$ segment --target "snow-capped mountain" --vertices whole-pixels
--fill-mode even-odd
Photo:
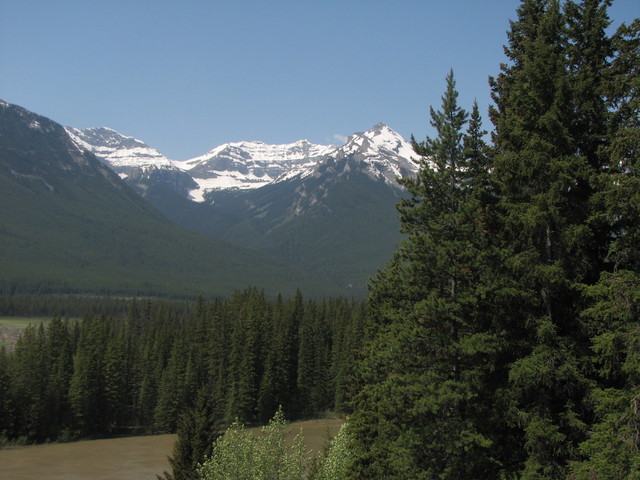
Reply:
[[[414,153],[408,141],[384,124],[377,124],[367,131],[352,134],[344,145],[317,145],[305,140],[279,145],[250,141],[223,144],[200,156],[186,161],[174,162],[140,141],[106,128],[68,131],[78,146],[89,150],[109,165],[170,220],[186,228],[259,251],[316,274],[346,288],[364,291],[367,279],[384,263],[400,240],[394,204],[405,194],[396,181],[399,176],[414,175],[419,166],[411,160]]]
[[[68,134],[78,146],[91,152],[100,160],[111,167],[119,176],[125,180],[143,195],[149,186],[157,184],[163,184],[176,191],[186,196],[190,190],[197,189],[197,185],[192,178],[179,167],[177,162],[172,161],[140,140],[122,134],[108,127],[98,127],[83,129],[65,127]]]
[[[175,163],[156,150],[150,147],[140,140],[132,137],[123,135],[109,127],[96,127],[84,129],[65,127],[68,133],[74,141],[79,146],[92,152],[101,160],[107,164],[122,177],[127,175],[131,169],[153,166],[157,168],[176,168]]]
[[[406,175],[413,175],[418,171],[418,165],[411,159],[416,157],[413,147],[400,135],[384,124],[380,123],[367,132],[353,134],[344,146],[339,149],[339,155],[336,157],[353,155],[355,159],[366,165],[365,171],[375,178],[384,178],[389,185],[397,186],[397,178]]]
[[[353,133],[348,139],[345,145],[335,148],[326,155],[336,161],[349,157],[353,164],[359,165],[363,171],[373,179],[382,179],[391,186],[398,187],[397,177],[416,174],[418,166],[411,158],[416,156],[411,145],[400,135],[384,124],[380,123],[365,132]],[[306,170],[288,173],[275,180],[279,181],[298,175],[302,177],[315,174],[322,163],[320,161]]]
[[[257,141],[247,141],[223,144],[200,156],[181,162],[172,161],[140,140],[123,135],[112,129],[105,127],[81,129],[67,127],[67,132],[79,147],[89,150],[144,195],[149,186],[160,184],[165,185],[191,200],[202,202],[211,192],[229,190],[249,190],[298,177],[302,178],[317,175],[325,163],[349,158],[348,166],[364,170],[372,179],[382,179],[391,186],[397,186],[396,177],[404,175],[411,175],[417,171],[417,165],[410,160],[413,153],[411,145],[401,136],[381,122],[368,131],[355,133],[342,146],[314,144],[304,139],[290,144],[272,145]]]
[[[396,177],[414,174],[417,170],[417,166],[411,159],[413,152],[411,145],[401,136],[384,124],[380,123],[367,132],[355,133],[349,137],[346,144],[342,146],[312,144],[306,140],[280,145],[270,145],[260,142],[241,142],[224,144],[199,157],[183,162],[183,167],[187,169],[199,186],[198,190],[190,192],[193,199],[203,201],[208,192],[230,189],[251,189],[286,180],[299,176],[303,178],[315,174],[324,162],[339,160],[348,157],[360,164],[372,178],[384,179],[389,185],[397,186]]]
[[[294,174],[314,167],[320,159],[333,152],[336,147],[332,145],[328,146],[313,144],[304,139],[290,144],[271,145],[256,141],[248,141],[222,144],[203,155],[183,162],[181,166],[189,172],[199,185],[199,190],[191,192],[192,198],[201,201],[206,191],[232,189],[254,189],[273,182],[283,175]]]

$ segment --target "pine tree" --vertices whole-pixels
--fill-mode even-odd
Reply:
[[[219,435],[217,431],[219,426],[215,419],[210,397],[203,387],[198,392],[193,406],[186,410],[180,418],[177,431],[177,438],[173,451],[173,455],[168,459],[172,469],[172,473],[164,472],[164,479],[169,480],[194,480],[198,478],[197,468],[211,455],[214,443]]]
[[[107,427],[109,431],[116,432],[126,424],[127,418],[127,376],[125,352],[125,341],[121,334],[114,334],[109,340],[104,356],[104,398],[106,406]]]
[[[9,364],[4,345],[0,346],[0,442],[7,439],[12,430],[13,411],[11,399],[11,378],[9,370]]]
[[[281,406],[292,407],[292,401],[295,395],[295,382],[290,376],[291,349],[293,341],[292,317],[287,312],[281,296],[278,296],[271,315],[269,327],[266,333],[265,342],[266,355],[257,403],[259,412],[258,419],[262,422],[267,422]]]
[[[167,365],[162,374],[158,390],[158,397],[154,412],[154,426],[157,431],[164,432],[174,432],[178,423],[179,416],[181,409],[185,407],[185,366],[187,349],[184,341],[180,338],[176,338],[172,352]]]
[[[211,385],[212,397],[216,418],[225,418],[227,401],[231,377],[229,373],[230,369],[231,331],[231,320],[228,310],[227,305],[217,300],[212,307],[211,317],[211,334],[209,337],[209,377]]]
[[[640,258],[637,247],[640,240],[640,123],[640,100],[638,94],[640,83],[640,19],[630,25],[622,25],[611,40],[614,51],[607,75],[606,94],[609,116],[607,141],[599,153],[606,166],[596,174],[593,182],[597,190],[594,203],[593,223],[605,231],[598,238],[606,238],[603,268],[597,283],[583,286],[587,306],[582,315],[594,355],[587,364],[593,385],[588,397],[589,405],[594,411],[594,420],[587,439],[580,445],[580,452],[585,456],[572,464],[572,476],[577,480],[596,478],[603,479],[636,479],[640,470],[640,373],[639,338],[638,319],[640,315]]]
[[[229,380],[230,384],[227,399],[226,419],[230,421],[236,418],[244,422],[256,420],[256,403],[259,384],[262,375],[261,370],[261,355],[262,351],[261,336],[262,323],[265,319],[266,308],[264,294],[259,292],[255,289],[249,289],[242,294],[238,294],[231,302],[234,307],[231,314],[235,315],[231,342]]]
[[[345,312],[345,316],[340,317],[342,322],[344,323],[339,341],[334,341],[334,351],[332,365],[332,369],[335,387],[334,405],[337,412],[350,413],[350,405],[349,400],[354,394],[355,384],[356,366],[358,354],[363,344],[368,311],[366,303],[357,304],[352,302],[348,312]]]
[[[69,398],[71,409],[74,417],[76,430],[81,435],[88,435],[103,432],[108,422],[107,409],[104,393],[104,358],[106,345],[109,337],[106,317],[101,317],[85,319],[82,324],[78,346],[74,359],[73,374],[70,381]]]
[[[16,343],[13,361],[10,362],[11,370],[11,394],[12,402],[15,408],[15,436],[22,436],[33,441],[46,441],[46,394],[49,366],[47,359],[46,338],[44,328],[42,324],[37,328],[32,325],[28,326]]]
[[[524,0],[518,10],[518,19],[512,23],[506,53],[510,63],[502,65],[502,73],[491,82],[495,105],[490,112],[495,128],[494,138],[495,154],[493,177],[498,189],[498,236],[505,253],[503,276],[511,281],[512,287],[501,298],[504,315],[501,320],[509,344],[513,346],[509,363],[509,394],[513,403],[511,420],[522,432],[521,447],[525,453],[522,478],[563,478],[567,473],[567,463],[577,458],[577,446],[586,436],[589,417],[584,402],[589,383],[583,368],[588,343],[580,317],[581,298],[576,286],[581,282],[592,281],[598,261],[597,246],[593,240],[594,234],[589,225],[592,174],[602,164],[598,156],[603,128],[601,103],[597,97],[598,74],[591,72],[592,62],[569,47],[566,19],[557,0]],[[576,45],[586,41],[573,28]],[[575,107],[578,101],[584,101],[583,106]]]
[[[481,304],[487,296],[484,275],[490,257],[483,230],[483,214],[478,191],[486,174],[480,139],[481,128],[477,111],[467,144],[476,146],[466,158],[464,125],[468,114],[458,106],[453,72],[447,76],[447,85],[440,112],[431,108],[431,123],[438,137],[419,143],[412,139],[421,167],[416,178],[401,179],[411,196],[398,205],[402,230],[407,237],[387,268],[375,278],[371,299],[374,318],[369,334],[372,338],[360,367],[362,389],[356,396],[350,424],[354,439],[356,459],[352,473],[358,478],[491,478],[500,468],[499,453],[493,447],[491,420],[497,418],[491,380],[498,340],[488,327],[490,306]]]
[[[55,439],[71,424],[69,401],[67,396],[73,369],[73,354],[68,323],[64,322],[59,317],[54,317],[48,325],[46,336],[46,346],[49,370],[46,389],[46,394],[47,438]]]

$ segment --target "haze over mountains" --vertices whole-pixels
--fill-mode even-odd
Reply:
[[[135,290],[142,282],[151,290],[169,291],[178,280],[183,290],[227,294],[231,289],[252,285],[290,289],[294,284],[320,294],[365,295],[367,280],[387,262],[401,238],[395,205],[404,193],[395,178],[416,173],[417,165],[409,159],[413,151],[407,141],[384,124],[375,125],[370,131],[351,134],[344,146],[316,145],[304,140],[284,145],[270,145],[254,141],[223,144],[196,158],[182,162],[174,162],[141,141],[105,127],[85,129],[63,128],[51,120],[2,102],[2,144],[3,214],[1,235],[14,249],[5,249],[4,258],[12,267],[1,278],[7,283],[19,278],[40,281],[59,281],[80,289],[76,276],[79,270],[88,278],[85,288],[98,288],[100,272],[105,270],[103,290],[118,289],[118,278]],[[208,270],[217,280],[206,279]],[[76,167],[79,163],[88,166],[80,171]],[[194,232],[184,231],[164,220]]]
[[[353,133],[342,146],[318,145],[302,140],[290,144],[270,145],[255,140],[223,144],[198,157],[182,162],[171,161],[141,141],[120,134],[108,128],[66,129],[81,147],[90,149],[124,178],[126,182],[170,219],[185,228],[265,253],[293,266],[318,275],[352,294],[365,295],[368,278],[384,265],[400,240],[395,206],[403,192],[397,181],[397,177],[416,174],[417,166],[411,159],[413,151],[409,143],[386,125],[379,123],[366,132]]]

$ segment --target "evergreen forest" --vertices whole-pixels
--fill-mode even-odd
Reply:
[[[281,406],[290,419],[314,418],[330,410],[342,410],[349,391],[355,353],[363,337],[365,317],[362,303],[344,300],[304,301],[301,293],[289,300],[266,298],[263,292],[250,288],[229,298],[206,303],[200,299],[190,309],[181,309],[162,303],[132,301],[126,314],[87,316],[79,322],[54,318],[45,326],[28,326],[10,353],[0,353],[0,431],[5,442],[29,443],[120,434],[175,432],[182,413],[196,406],[199,397],[211,410],[210,434],[235,420],[245,423],[266,423]]]
[[[640,19],[613,29],[607,12],[612,0],[522,0],[507,33],[506,60],[489,82],[493,103],[488,112],[491,130],[476,104],[460,106],[454,71],[446,76],[441,105],[429,109],[432,137],[412,139],[419,175],[400,179],[408,194],[397,205],[403,241],[385,267],[371,280],[369,297],[363,302],[343,299],[305,300],[302,296],[270,298],[254,287],[222,299],[175,308],[168,304],[132,301],[125,313],[88,314],[78,323],[55,318],[46,326],[27,328],[12,352],[0,353],[0,431],[6,441],[41,441],[135,432],[179,432],[167,479],[264,478],[405,479],[640,480],[640,51]],[[280,443],[249,440],[241,432],[242,424],[269,424],[267,438],[279,438],[284,419],[313,418],[328,410],[345,415],[347,425],[316,467],[301,474],[297,457],[286,456]],[[257,458],[282,458],[283,470],[266,460],[262,471]],[[279,457],[263,453],[272,447]]]

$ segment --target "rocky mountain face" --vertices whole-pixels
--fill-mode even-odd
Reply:
[[[89,128],[81,130],[76,128],[66,127],[66,131],[79,148],[85,149],[91,152],[114,171],[139,193],[144,196],[150,186],[161,184],[167,185],[171,189],[187,197],[190,191],[198,188],[198,184],[180,166],[143,142],[135,138],[123,135],[112,129],[105,127]]]
[[[334,147],[313,144],[304,139],[291,144],[271,145],[260,142],[250,141],[223,144],[203,155],[182,163],[182,167],[189,172],[198,184],[199,189],[190,193],[195,200],[203,201],[207,192],[215,190],[238,189],[242,190],[257,188],[278,180],[281,176],[300,172],[313,167],[325,156],[333,151]]]
[[[341,146],[315,144],[302,140],[289,144],[271,145],[256,141],[247,141],[223,144],[198,157],[182,162],[172,161],[140,140],[119,133],[107,127],[80,129],[67,127],[67,131],[80,148],[87,149],[93,153],[141,193],[145,193],[151,185],[163,184],[191,200],[202,202],[217,192],[228,190],[249,190],[298,177],[302,178],[315,175],[335,162],[347,157],[351,158],[350,166],[361,169],[373,179],[383,178],[390,186],[397,187],[396,177],[414,174],[417,170],[416,164],[410,160],[413,153],[411,146],[404,138],[381,122],[368,131],[355,133]]]
[[[373,182],[380,182],[395,191],[401,188],[397,181],[398,177],[415,175],[418,165],[410,159],[414,152],[411,145],[402,137],[381,122],[368,131],[355,133],[349,137],[345,145],[333,149],[316,164],[303,170],[282,175],[275,181],[297,183],[295,190],[296,194],[290,209],[290,214],[299,215],[309,206],[321,203],[327,196],[331,186],[342,181],[348,181],[352,175],[363,174]],[[209,196],[215,199],[215,191]]]

